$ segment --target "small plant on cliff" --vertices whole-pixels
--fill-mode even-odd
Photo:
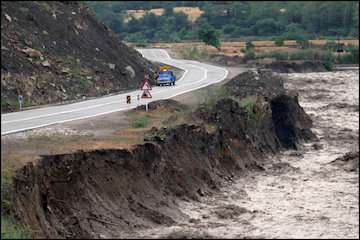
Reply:
[[[136,128],[142,128],[146,126],[149,122],[149,117],[145,115],[146,116],[142,116],[135,118],[135,119],[132,124],[133,127]]]
[[[205,97],[203,102],[200,104],[200,108],[206,109],[210,109],[211,108],[220,100],[226,98],[230,96],[228,91],[227,88],[223,87],[216,87],[218,88],[208,89]]]
[[[250,96],[245,98],[240,101],[240,105],[244,108],[245,108],[246,113],[248,118],[248,120],[256,120],[257,118],[255,110],[256,100],[257,99],[251,96]]]
[[[31,235],[28,230],[23,227],[16,224],[8,217],[1,215],[1,239],[31,239]]]
[[[2,170],[1,177],[1,239],[27,239],[31,238],[31,234],[29,230],[24,227],[19,225],[15,222],[11,216],[12,208],[13,210],[13,203],[12,194],[13,190],[12,175],[7,172]]]

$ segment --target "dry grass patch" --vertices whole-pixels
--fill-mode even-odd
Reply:
[[[173,11],[177,13],[178,12],[182,12],[188,16],[188,21],[193,22],[194,22],[205,12],[199,9],[201,8],[197,7],[176,7],[172,9],[174,10]]]

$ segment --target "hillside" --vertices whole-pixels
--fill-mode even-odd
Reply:
[[[102,23],[95,19],[93,15],[86,6],[77,2],[1,2],[1,55],[2,59],[1,68],[1,112],[12,111],[18,108],[17,98],[18,94],[23,95],[25,106],[53,103],[99,96],[120,91],[136,88],[143,79],[145,69],[151,66],[150,62],[146,61],[138,52],[124,45],[112,31]]]

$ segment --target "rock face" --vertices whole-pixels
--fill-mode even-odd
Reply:
[[[359,170],[359,151],[355,151],[357,152],[348,152],[342,156],[337,158],[331,162],[330,163],[334,165],[338,165],[343,167],[345,171],[354,171],[358,172]]]
[[[127,47],[108,27],[96,20],[94,15],[81,3],[23,1],[15,2],[3,1],[1,5],[1,55],[2,59],[1,72],[1,93],[2,111],[9,111],[17,109],[17,94],[23,94],[26,106],[59,102],[67,100],[76,100],[85,96],[92,97],[135,88],[141,83],[144,72],[152,64],[147,61],[135,50]]]

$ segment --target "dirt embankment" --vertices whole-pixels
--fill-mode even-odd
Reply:
[[[23,95],[25,106],[54,103],[98,96],[135,88],[140,84],[143,79],[144,73],[152,64],[143,58],[138,52],[122,43],[118,37],[105,25],[97,21],[95,17],[84,4],[76,2],[21,1],[17,2],[3,1],[1,5],[1,56],[2,60],[1,69],[1,111],[12,111],[18,108],[17,98],[18,94]]]
[[[249,110],[237,101],[229,98],[220,100],[213,106],[199,109],[194,115],[198,117],[201,123],[197,125],[184,124],[168,129],[154,129],[147,134],[148,142],[128,150],[108,149],[44,156],[35,166],[31,163],[19,170],[15,178],[15,211],[17,218],[29,226],[41,236],[52,237],[82,237],[97,238],[130,236],[132,232],[148,227],[160,225],[169,225],[189,219],[177,205],[177,199],[198,200],[200,196],[210,195],[219,188],[224,181],[229,181],[250,169],[261,170],[266,156],[282,149],[296,147],[296,142],[314,137],[310,130],[311,121],[297,102],[297,97],[284,93],[280,77],[272,76],[278,81],[274,96],[259,93],[251,115],[257,119],[249,118]],[[273,88],[272,84],[263,80],[264,72],[255,72],[251,80],[266,90]],[[240,76],[228,83],[229,88],[240,84],[252,74],[247,72],[245,77]]]

